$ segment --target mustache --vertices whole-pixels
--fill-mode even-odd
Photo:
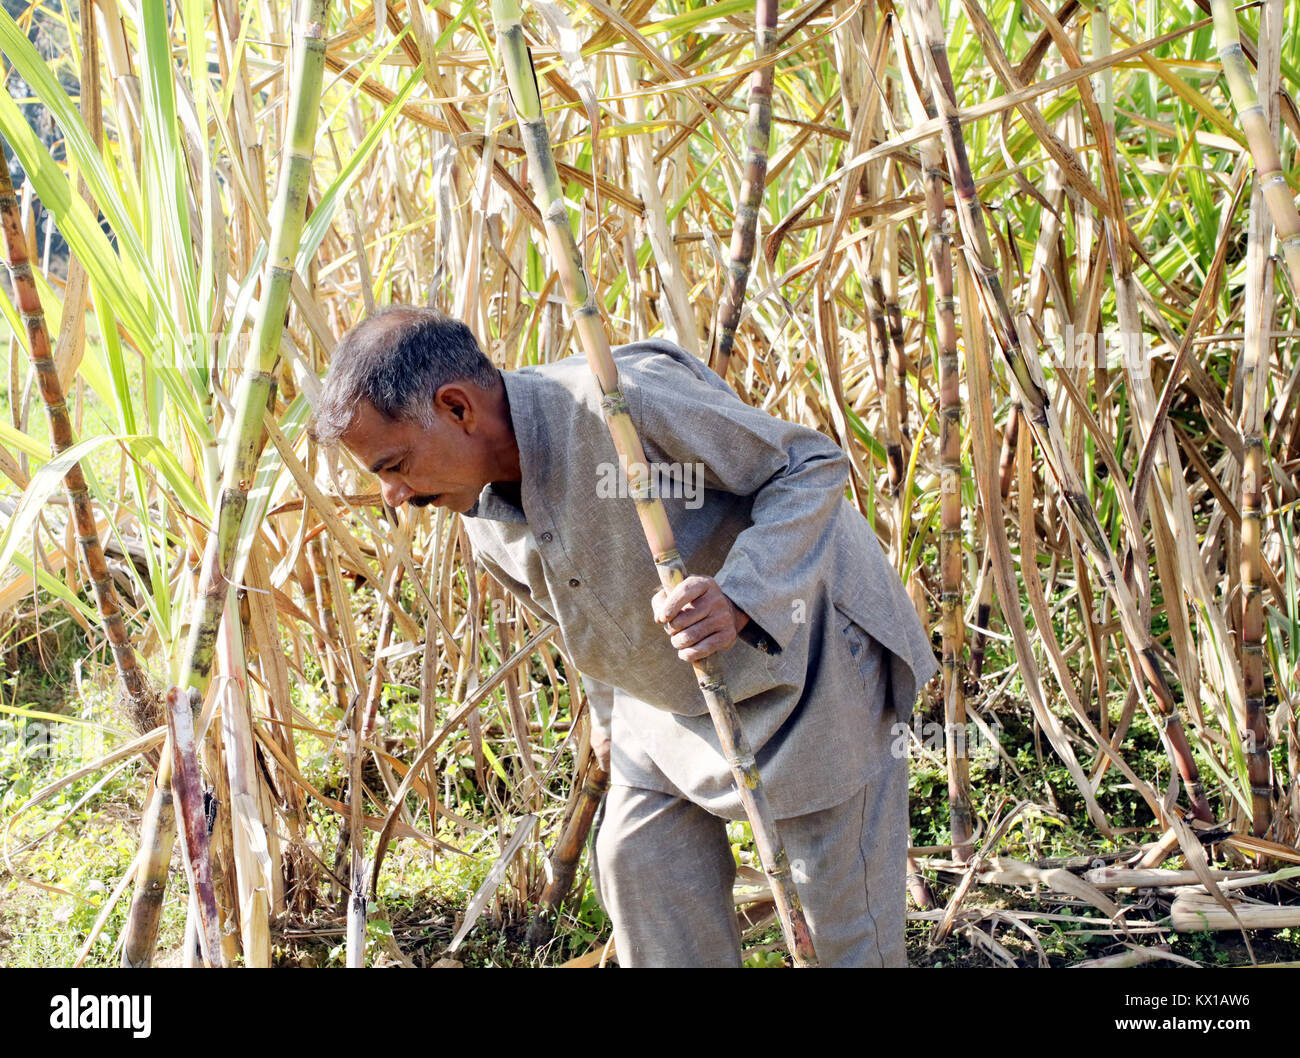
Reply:
[[[412,506],[423,508],[433,503],[439,494],[425,495],[417,497],[411,497],[406,501]]]

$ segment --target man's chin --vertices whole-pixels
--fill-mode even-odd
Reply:
[[[463,500],[457,500],[454,494],[447,493],[412,498],[407,501],[411,506],[421,508],[432,506],[440,506],[463,514],[473,506],[473,501],[467,502]]]

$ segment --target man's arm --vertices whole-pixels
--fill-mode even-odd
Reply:
[[[753,497],[752,524],[737,536],[715,580],[724,595],[784,649],[795,635],[793,604],[813,593],[829,550],[832,518],[843,497],[850,461],[834,441],[815,430],[777,418],[745,404],[714,372],[682,351],[685,361],[665,351],[618,364],[634,422],[642,439],[671,462],[704,464],[706,487]]]

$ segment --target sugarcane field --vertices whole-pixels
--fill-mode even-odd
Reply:
[[[1112,990],[1083,1008],[1105,1032],[1256,1033],[1291,1008],[1238,970],[1300,964],[1300,0],[358,0],[3,0],[0,111],[0,350],[0,968],[775,968],[1140,969],[1165,975],[1089,975]],[[110,991],[76,977],[12,1008],[39,1027],[171,1039],[159,976],[114,975]]]

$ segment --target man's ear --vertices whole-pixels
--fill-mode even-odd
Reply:
[[[481,425],[476,416],[476,409],[473,402],[477,395],[470,386],[460,382],[449,382],[438,391],[437,403],[448,410],[459,424],[471,424],[476,428]]]
[[[464,421],[467,413],[473,413],[466,388],[456,383],[450,383],[439,389],[435,397],[435,406],[442,405],[459,421]]]

